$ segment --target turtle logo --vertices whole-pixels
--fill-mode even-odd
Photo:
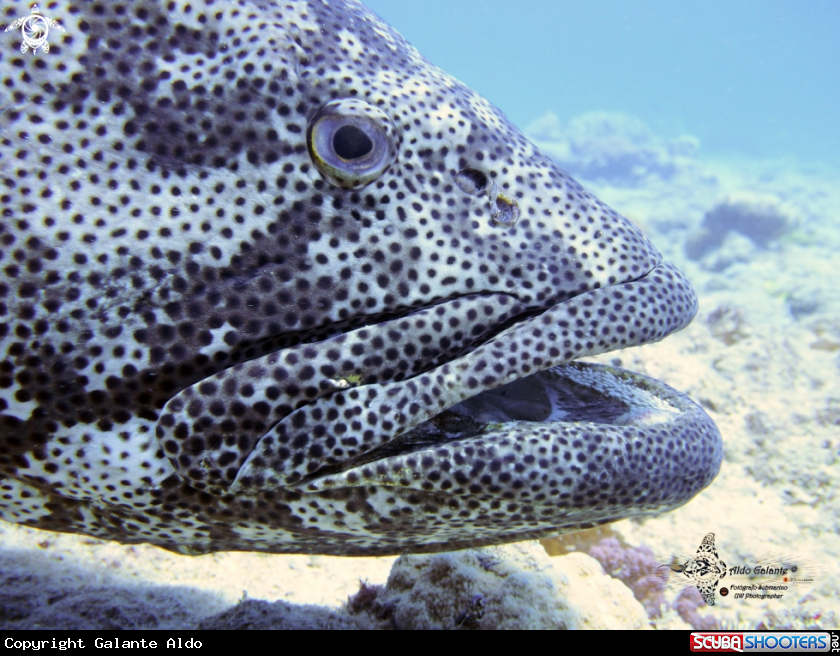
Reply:
[[[685,564],[671,567],[674,571],[683,574],[691,579],[709,606],[715,606],[715,591],[720,580],[726,576],[726,565],[718,556],[714,543],[715,533],[709,533],[703,539],[694,559],[688,560]]]
[[[20,28],[23,41],[21,45],[21,52],[25,53],[31,48],[33,55],[40,47],[44,53],[48,53],[50,47],[47,41],[50,28],[54,28],[60,31],[64,32],[65,30],[56,20],[47,18],[40,13],[37,5],[34,5],[30,15],[16,19],[6,28],[6,32]]]

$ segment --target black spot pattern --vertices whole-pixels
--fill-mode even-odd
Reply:
[[[557,423],[519,425],[429,450],[410,441],[437,415],[468,397],[589,354],[655,341],[686,325],[697,311],[692,288],[631,223],[596,199],[550,162],[487,101],[434,67],[360,4],[321,0],[264,2],[203,0],[58,1],[48,4],[67,32],[50,34],[50,53],[24,57],[10,34],[0,53],[0,517],[32,526],[157,545],[192,553],[229,549],[319,553],[388,553],[436,550],[524,538],[680,505],[708,483],[719,465],[716,428],[692,410],[650,434],[581,433]],[[344,100],[340,106],[382,117],[388,152],[373,180],[322,174],[306,143],[311,120],[328,103]],[[508,475],[558,444],[637,444],[669,443],[667,455],[633,457],[642,470],[632,486],[618,470],[604,469],[597,503],[584,469],[540,478]],[[381,464],[390,473],[356,467],[395,444]],[[580,456],[589,447],[571,446],[562,452]],[[697,476],[670,476],[688,466]],[[642,500],[645,484],[659,486]]]
[[[630,504],[637,515],[652,514],[681,504],[711,482],[710,460],[715,474],[722,456],[717,429],[701,409],[685,397],[648,378],[620,370],[620,376],[641,388],[655,389],[657,396],[679,411],[669,422],[617,421],[615,426],[600,422],[546,423],[527,422],[489,430],[483,433],[401,454],[316,479],[303,489],[315,491],[372,485],[446,495],[468,500],[466,506],[480,512],[461,513],[460,529],[473,526],[477,535],[490,536],[505,519],[504,513],[518,513],[517,521],[535,528],[560,520],[564,527],[569,521],[604,523],[624,514]],[[573,365],[549,371],[562,378],[614,369],[596,365]],[[481,512],[495,505],[497,513]],[[439,530],[458,532],[440,525]]]

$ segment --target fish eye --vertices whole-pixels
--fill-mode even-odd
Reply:
[[[348,189],[359,189],[378,179],[395,160],[397,154],[396,131],[390,119],[378,108],[366,102],[356,99],[344,99],[330,102],[320,109],[310,120],[307,130],[307,145],[312,161],[326,180],[336,186]]]

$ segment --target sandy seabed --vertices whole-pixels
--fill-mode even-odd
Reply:
[[[840,432],[840,174],[817,166],[808,168],[783,161],[710,160],[699,157],[690,139],[665,143],[623,116],[589,115],[563,129],[551,115],[537,122],[529,132],[539,145],[573,173],[588,190],[639,224],[660,250],[690,278],[700,298],[700,312],[689,328],[657,344],[592,358],[656,377],[701,403],[720,428],[726,450],[721,472],[712,485],[686,506],[656,518],[617,522],[611,530],[629,546],[647,546],[664,565],[691,557],[705,534],[714,533],[720,558],[730,567],[793,562],[810,582],[790,584],[780,599],[738,599],[718,596],[716,607],[699,609],[725,627],[832,627],[840,623],[840,506],[837,496]],[[318,628],[389,627],[395,622],[348,614],[347,599],[365,586],[384,585],[397,558],[352,558],[225,553],[196,557],[176,555],[151,546],[125,546],[79,536],[55,534],[2,523],[0,537],[0,628],[192,628],[228,610],[225,627],[300,626]],[[701,244],[713,208],[726,205],[758,208],[745,225]],[[476,602],[445,627],[481,628],[487,601]],[[656,628],[687,627],[667,611],[651,622]],[[549,568],[537,555],[525,548],[532,572]],[[754,584],[758,578],[728,576],[721,585]],[[664,593],[672,600],[681,587],[673,582]],[[237,608],[260,611],[246,617],[234,616]],[[575,538],[564,538],[564,551],[575,550]],[[243,599],[285,603],[268,606]],[[579,548],[592,539],[581,535]],[[603,595],[621,596],[605,587]]]

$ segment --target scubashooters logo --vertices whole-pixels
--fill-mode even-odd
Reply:
[[[692,632],[690,638],[690,648],[692,652],[823,652],[836,651],[837,638],[835,632],[776,632],[772,633],[752,632]]]
[[[23,41],[20,48],[21,52],[26,53],[30,48],[34,54],[40,47],[45,54],[49,52],[50,46],[47,40],[51,28],[64,32],[65,30],[56,20],[47,18],[40,13],[37,4],[32,7],[30,15],[16,19],[6,28],[6,32],[20,28]]]

